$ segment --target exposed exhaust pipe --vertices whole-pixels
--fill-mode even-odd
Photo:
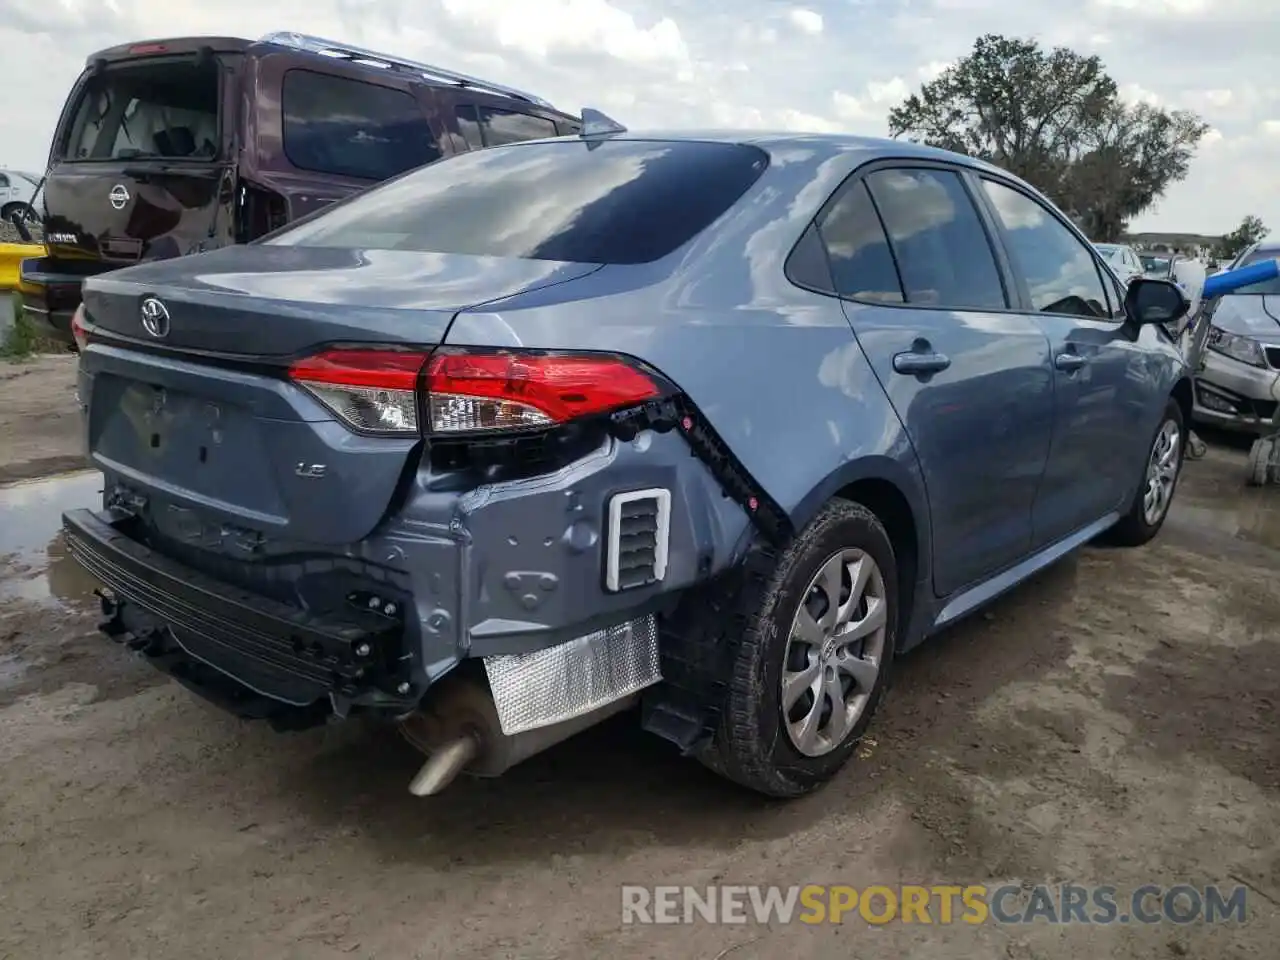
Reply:
[[[400,721],[400,731],[410,742],[429,757],[409,784],[409,791],[416,796],[438,795],[463,772],[478,777],[496,777],[522,761],[614,715],[639,704],[640,694],[632,694],[585,714],[551,725],[510,735],[503,733],[492,696],[483,681],[452,675],[440,682],[438,691],[433,692],[424,708]]]
[[[481,742],[472,734],[464,734],[436,750],[429,758],[409,784],[409,792],[416,796],[430,796],[442,792],[481,752]]]

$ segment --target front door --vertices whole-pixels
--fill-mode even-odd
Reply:
[[[1024,558],[1031,548],[1031,510],[1048,455],[1053,413],[1048,339],[1034,319],[1012,311],[988,232],[960,174],[942,164],[881,166],[844,184],[821,214],[819,229],[829,252],[835,283],[855,334],[906,429],[923,472],[930,507],[935,592],[944,597],[984,579]]]
[[[1143,353],[1137,349],[1131,328],[1125,324],[1115,284],[1104,284],[1107,273],[1098,263],[1090,246],[1047,206],[1011,184],[984,177],[981,184],[1001,225],[1009,257],[1025,286],[1023,292],[1029,312],[1049,336],[1054,365],[1055,421],[1052,447],[1033,515],[1034,545],[1045,547],[1120,509],[1140,467],[1147,439],[1141,430],[1146,403]]]

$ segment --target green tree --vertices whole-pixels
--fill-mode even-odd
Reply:
[[[1265,238],[1270,232],[1261,219],[1253,215],[1247,215],[1236,229],[1224,235],[1219,241],[1214,250],[1215,256],[1222,260],[1233,260],[1240,252]]]
[[[1095,241],[1117,240],[1130,220],[1153,205],[1173,183],[1185,178],[1196,146],[1209,128],[1200,118],[1186,111],[1168,111],[1144,104],[1131,106],[1120,100],[1116,85],[1097,56],[1086,57],[1066,48],[1044,49],[1034,40],[988,35],[978,38],[971,53],[889,112],[889,133],[990,161],[1035,185],[1068,212]]]

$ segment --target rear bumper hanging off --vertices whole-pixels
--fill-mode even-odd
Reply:
[[[402,628],[396,620],[373,611],[351,610],[340,615],[321,615],[294,608],[212,578],[161,555],[121,531],[132,518],[82,509],[64,513],[64,529],[70,554],[106,588],[104,608],[110,618],[103,630],[118,635],[131,634],[131,647],[165,656],[156,665],[166,669],[177,651],[228,676],[267,698],[300,707],[329,702],[332,697],[354,699],[374,692],[392,702],[400,697],[408,708],[408,669],[403,653]],[[115,617],[122,605],[138,607],[144,616]]]

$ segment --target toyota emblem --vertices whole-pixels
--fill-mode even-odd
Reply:
[[[155,338],[162,338],[168,335],[170,327],[170,315],[164,304],[158,299],[154,297],[147,297],[142,302],[140,311],[141,315],[141,323],[145,331]]]
[[[130,199],[130,194],[126,187],[122,184],[117,184],[111,190],[108,196],[110,202],[113,208],[117,210],[123,209]]]

